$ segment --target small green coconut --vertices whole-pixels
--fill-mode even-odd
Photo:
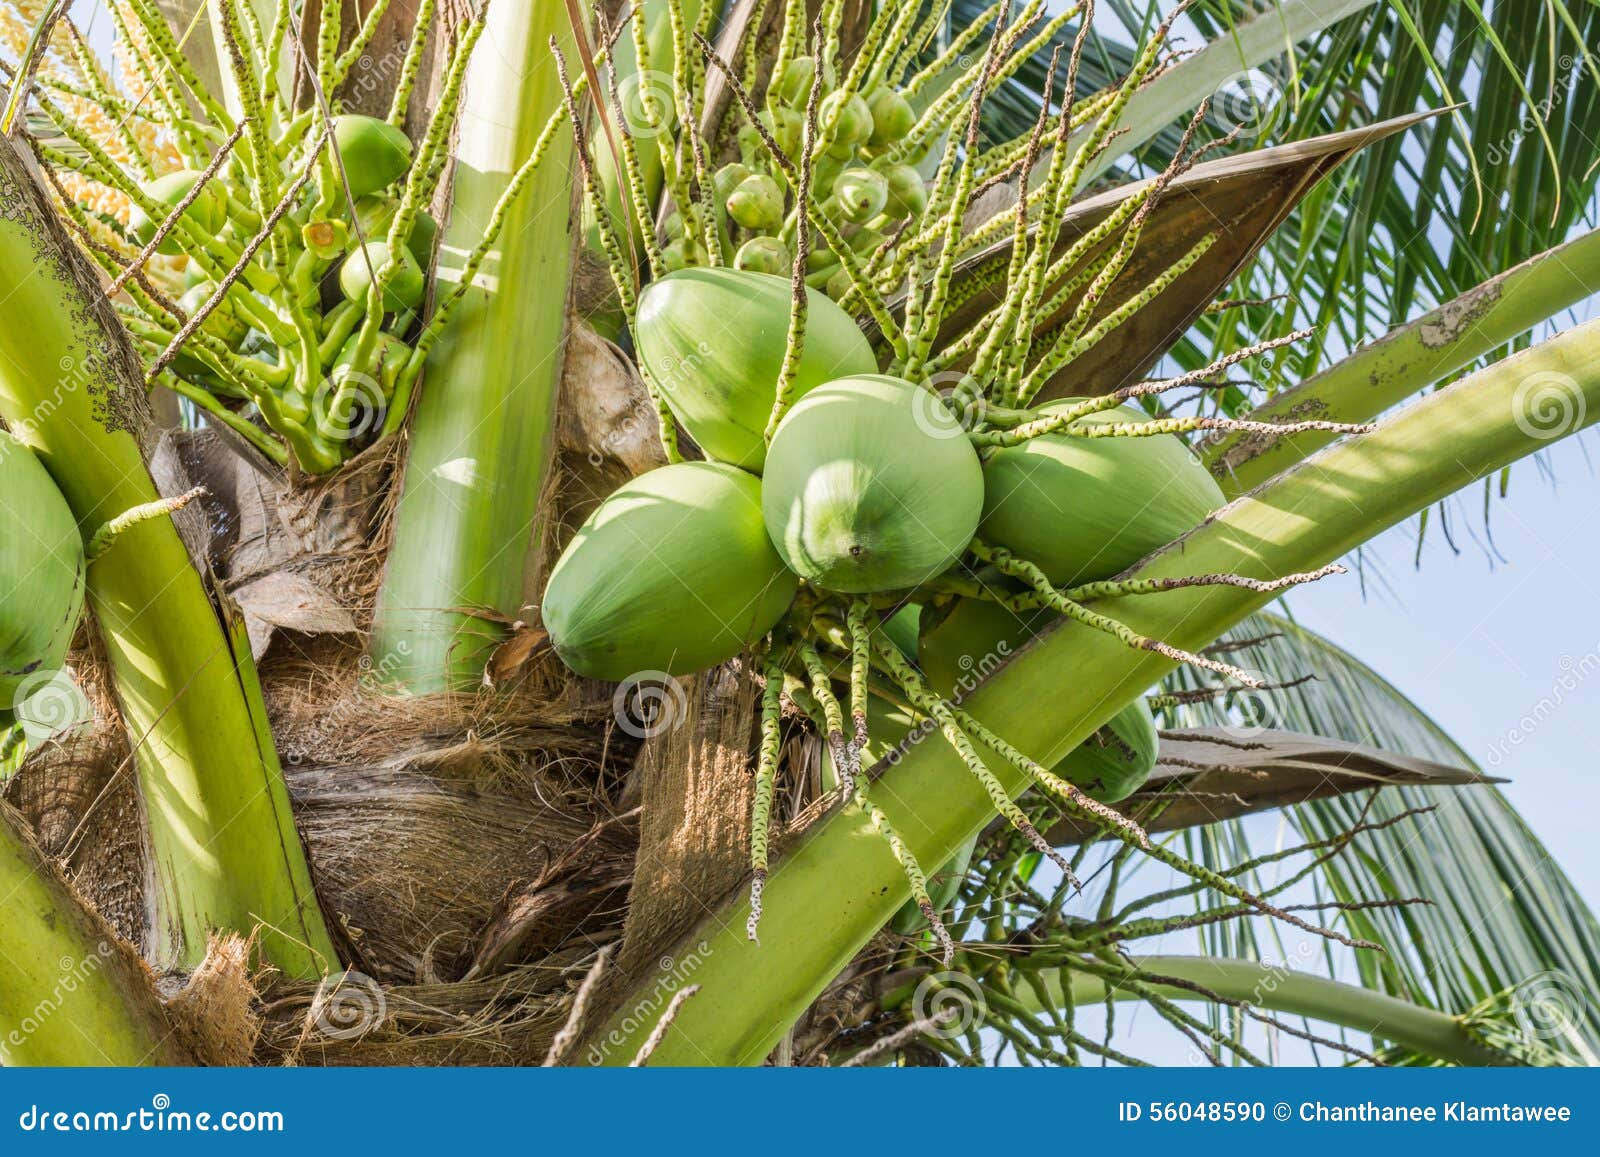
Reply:
[[[835,381],[810,392],[792,407],[777,430],[768,453],[762,496],[767,528],[789,568],[822,588],[854,594],[910,588],[946,570],[971,541],[983,503],[982,466],[955,416],[937,394],[899,379],[881,375],[863,375]]]
[[[208,183],[180,218],[207,235],[218,234],[227,224],[227,198],[219,178]],[[143,192],[170,212],[188,195],[202,175],[199,171],[186,169],[166,174],[142,185]],[[153,239],[164,217],[154,218],[135,205],[130,214],[129,232],[142,247]],[[157,248],[158,253],[176,255],[184,251],[184,242],[178,230],[174,228]]]
[[[391,259],[391,250],[384,241],[371,241],[350,253],[339,271],[339,284],[346,299],[357,304],[364,304],[376,280]],[[398,258],[398,266],[384,294],[384,312],[399,312],[417,307],[423,300],[426,289],[426,279],[419,264],[407,249],[401,249]]]
[[[792,267],[792,259],[787,249],[779,239],[769,236],[755,236],[744,242],[735,254],[734,268],[776,275]]]
[[[0,714],[14,709],[31,676],[61,669],[83,610],[85,567],[83,541],[71,510],[47,471],[28,447],[4,430],[0,430]]]
[[[1141,697],[1126,706],[1107,723],[1061,760],[1054,769],[1057,775],[1084,790],[1091,798],[1104,803],[1115,803],[1133,794],[1147,781],[1156,764],[1159,748],[1159,739],[1153,715],[1145,699]]]
[[[766,456],[765,429],[771,412],[787,339],[791,293],[790,278],[724,267],[680,269],[651,283],[640,294],[634,340],[641,363],[661,390],[670,409],[699,446],[711,457],[760,473]],[[871,346],[852,318],[819,292],[810,291],[804,343],[795,381],[796,397],[832,379],[876,370]]]
[[[657,468],[622,485],[592,513],[558,560],[546,588],[541,614],[556,652],[573,671],[587,677],[620,681],[644,672],[685,675],[731,659],[770,630],[792,602],[798,585],[768,541],[760,513],[760,481],[752,475],[721,463],[687,462]]]
[[[924,675],[935,691],[959,704],[1060,617],[1047,608],[1019,613],[985,600],[961,599],[951,613],[922,637],[919,650]],[[1053,767],[1053,772],[1101,802],[1112,803],[1131,795],[1147,780],[1155,765],[1159,743],[1153,716],[1142,696],[1127,706]]]
[[[1227,502],[1215,481],[1176,435],[1088,438],[1052,433],[995,452],[985,464],[986,501],[979,536],[1039,565],[1054,584],[1069,585],[1113,577],[1157,548],[1191,530]],[[1088,423],[1143,423],[1150,419],[1134,406],[1126,405],[1089,417]],[[1060,412],[1082,400],[1067,399],[1040,406],[1041,414]]]
[[[412,142],[401,129],[377,118],[356,114],[347,114],[334,118],[333,138],[350,191],[357,198],[376,192],[391,184],[404,175],[411,163],[413,152]]]
[[[862,224],[870,220],[883,210],[888,197],[888,185],[883,175],[865,166],[853,165],[843,170],[835,180],[831,199],[845,219],[853,223]]]

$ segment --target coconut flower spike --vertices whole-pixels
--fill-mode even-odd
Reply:
[[[942,961],[947,968],[954,958],[954,944],[928,892],[926,875],[914,855],[897,833],[885,813],[870,799],[865,778],[860,772],[860,750],[845,740],[843,712],[832,690],[830,676],[814,647],[803,643],[799,654],[810,678],[811,692],[823,712],[830,753],[844,789],[884,838],[906,878],[915,904],[928,922],[940,947]]]
[[[769,869],[770,829],[777,771],[781,748],[781,698],[784,682],[783,666],[773,653],[769,653],[764,663],[765,689],[763,695],[760,728],[760,742],[752,806],[750,914],[747,923],[747,937],[753,942],[759,942],[758,931],[762,910],[762,896]]]

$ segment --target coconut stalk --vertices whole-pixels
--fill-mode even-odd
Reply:
[[[1208,1000],[1208,994],[1230,1001],[1241,1001],[1255,1008],[1313,1019],[1373,1036],[1428,1057],[1474,1066],[1507,1064],[1509,1059],[1478,1042],[1456,1016],[1372,990],[1248,959],[1190,956],[1147,956],[1126,962],[1127,978],[1142,980],[1160,998],[1185,1001]],[[1048,995],[1058,1008],[1083,1007],[1109,1000],[1142,1000],[1141,993],[1092,973],[1070,969],[1048,968],[1029,971],[1043,985],[1043,994],[1032,984],[1015,985],[1015,997],[1031,1012],[1044,1012],[1041,996]],[[1158,977],[1197,984],[1205,993],[1184,987],[1160,984]],[[1095,961],[1097,968],[1111,967],[1107,963]]]
[[[1333,421],[1356,422],[1367,421],[1600,290],[1600,231],[1596,229],[1538,255],[1486,281],[1256,407],[1249,416],[1253,420],[1282,421],[1313,417]],[[1201,455],[1227,494],[1241,494],[1331,442],[1334,435],[1314,431],[1273,439],[1253,438],[1247,434],[1227,433],[1203,446]]]
[[[499,242],[431,354],[411,425],[410,453],[394,523],[394,542],[379,600],[371,647],[398,687],[415,694],[476,687],[487,662],[523,606],[525,565],[540,529],[540,502],[553,454],[556,406],[564,363],[567,301],[573,255],[572,134],[562,126],[537,169],[507,211]],[[560,4],[499,3],[489,6],[485,34],[466,76],[448,224],[441,245],[436,278],[442,294],[460,284],[463,262],[481,239],[501,195],[563,99],[549,48],[553,35],[571,57],[572,33],[566,8]]]
[[[338,966],[293,820],[241,619],[219,612],[169,516],[162,514],[129,523],[88,568],[88,599],[104,641],[118,703],[134,750],[152,854],[150,954],[163,967],[192,967],[200,962],[212,930],[259,933],[262,957],[291,977],[314,977]],[[147,469],[142,439],[148,432],[148,415],[137,357],[87,263],[65,235],[13,144],[0,145],[0,283],[10,287],[0,339],[0,412],[13,434],[37,453],[69,504],[87,540],[129,511],[158,509],[162,499]]]
[[[21,816],[0,803],[0,927],[5,930],[5,950],[0,952],[0,1066],[125,1066],[194,1064],[176,1043],[149,973],[103,920],[88,908],[28,832]]]
[[[1587,323],[1413,403],[1371,433],[1337,443],[1230,505],[1195,531],[1144,560],[1129,576],[1169,579],[1212,571],[1269,577],[1321,567],[1456,490],[1600,418],[1600,321]],[[910,895],[898,864],[858,806],[842,806],[812,825],[774,865],[766,884],[759,944],[745,939],[749,898],[738,888],[685,939],[678,966],[692,951],[698,995],[682,1006],[656,1057],[659,1064],[759,1064],[829,982]],[[1102,633],[1065,620],[1019,653],[961,704],[976,719],[1048,768],[1171,669],[1174,662],[1153,652],[1131,649]],[[875,783],[872,794],[919,863],[943,863],[993,819],[993,804],[958,758],[939,742],[919,742],[904,750]],[[1186,587],[1157,597],[1102,600],[1089,605],[1141,633],[1193,651],[1205,646],[1274,596],[1229,586]],[[673,979],[645,975],[591,1042],[592,1063],[626,1063],[658,1020],[657,988]],[[1535,427],[1520,407],[1529,380],[1566,383],[1569,421],[1559,428]],[[1031,781],[997,757],[988,764],[1004,789],[1014,797]]]

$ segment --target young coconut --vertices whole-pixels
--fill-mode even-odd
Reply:
[[[228,223],[226,195],[219,180],[215,179],[203,187],[200,193],[183,214],[181,219],[208,235],[219,233]],[[188,195],[202,175],[199,171],[185,169],[166,174],[142,185],[142,191],[160,205],[172,211]],[[150,216],[135,204],[130,215],[128,231],[141,246],[147,245],[154,237],[162,221]],[[168,256],[183,253],[183,240],[176,229],[168,233],[157,251]]]
[[[391,250],[385,241],[369,241],[366,245],[355,249],[345,261],[339,272],[339,284],[346,299],[359,305],[364,304],[376,278],[391,260]],[[398,267],[384,294],[383,311],[392,313],[412,309],[421,304],[426,291],[426,279],[420,266],[408,249],[401,249],[398,260]]]
[[[745,241],[735,254],[734,265],[735,269],[778,275],[790,268],[792,259],[787,248],[779,239],[769,236],[757,236]]]
[[[1176,435],[1083,437],[1061,433],[1042,435],[993,453],[984,465],[986,501],[978,536],[1038,565],[1053,584],[1070,585],[1113,577],[1157,548],[1194,528],[1227,501],[1212,477]],[[1149,418],[1131,404],[1088,416],[1084,424],[1143,423]],[[1039,407],[1041,416],[1059,412],[1083,401],[1069,398]]]
[[[876,374],[846,378],[815,389],[793,405],[776,431],[767,458],[762,500],[767,527],[782,557],[795,572],[824,589],[857,594],[911,588],[949,568],[972,539],[983,502],[982,466],[958,420],[938,395],[900,379]]]
[[[930,687],[959,705],[974,689],[1060,617],[1047,608],[1017,612],[985,599],[961,599],[949,615],[920,640],[921,665]],[[1144,697],[1129,704],[1052,768],[1053,774],[1083,789],[1091,798],[1110,804],[1130,796],[1147,780],[1155,765],[1159,745],[1155,722]]]
[[[766,456],[765,433],[784,356],[791,301],[789,278],[723,267],[683,268],[648,284],[639,297],[635,334],[636,347],[643,367],[661,390],[669,407],[696,443],[712,457],[760,473]],[[834,378],[875,371],[876,365],[870,345],[852,318],[834,303],[815,291],[809,293],[804,342],[794,383],[795,398]]]
[[[5,431],[0,429],[0,715],[14,709],[31,676],[60,670],[83,610],[85,569],[83,539],[70,509],[46,470],[29,448]]]
[[[573,671],[587,677],[620,681],[643,672],[685,675],[731,659],[772,629],[791,603],[799,586],[768,541],[760,513],[760,481],[752,475],[721,463],[687,462],[657,468],[622,485],[592,513],[555,564],[545,591],[541,614],[556,652]]]
[[[401,129],[377,118],[355,114],[347,114],[334,118],[333,138],[351,194],[358,198],[375,192],[391,184],[404,174],[410,166],[413,152],[412,142]]]

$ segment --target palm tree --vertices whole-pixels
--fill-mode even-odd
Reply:
[[[617,37],[577,35],[560,6],[497,2],[478,19],[396,1],[359,13],[326,3],[311,27],[292,4],[221,4],[215,46],[179,40],[147,1],[114,6],[131,60],[122,93],[53,4],[15,4],[7,74],[30,148],[0,147],[0,268],[36,287],[0,327],[0,418],[47,467],[86,536],[92,628],[49,694],[93,713],[43,743],[38,698],[19,699],[4,781],[0,1058],[6,1063],[175,1061],[730,1063],[1134,1062],[1124,1004],[1142,1002],[1206,1060],[1269,1060],[1287,1046],[1383,1063],[1588,1063],[1600,1045],[1582,999],[1600,979],[1600,931],[1587,907],[1481,768],[1377,673],[1269,609],[1287,576],[1312,575],[1475,482],[1504,488],[1512,464],[1600,416],[1595,322],[1552,332],[1552,319],[1600,288],[1592,238],[1595,11],[1532,0],[1496,5],[1196,3],[1183,19],[1200,52],[1168,55],[1162,3],[1107,4],[1086,30],[1081,13],[970,4],[810,7],[844,63],[886,52],[922,113],[959,144],[930,150],[935,236],[906,301],[852,277],[837,295],[883,341],[953,285],[935,360],[1027,298],[1018,273],[1090,237],[1034,337],[1071,330],[1039,396],[1123,395],[1203,439],[1194,448],[1233,502],[1044,631],[952,706],[914,705],[1015,759],[908,739],[852,799],[824,790],[827,672],[779,723],[778,670],[743,659],[661,686],[665,707],[640,719],[628,692],[564,671],[531,608],[571,531],[608,491],[659,463],[675,422],[627,352],[630,266],[660,267],[657,215],[693,204],[695,150],[738,157],[745,95],[807,43],[805,6],[645,3]],[[198,336],[199,377],[172,367],[189,328],[164,306],[159,236],[141,254],[96,198],[119,193],[143,213],[150,141],[198,163],[225,137],[230,218],[262,230],[262,269],[288,270],[275,226],[307,198],[340,205],[357,152],[324,161],[318,110],[337,91],[337,111],[385,117],[415,142],[386,234],[393,250],[436,188],[448,213],[434,265],[434,320],[386,322],[413,361],[373,362],[382,418],[356,436],[298,419],[273,375]],[[1142,696],[1160,719],[1161,762],[1116,814],[1036,779]],[[398,274],[368,265],[378,287],[340,307],[303,296],[274,318],[230,287],[255,252],[206,290],[279,343],[275,370],[318,359],[315,309],[355,342]],[[777,822],[758,912],[748,883],[753,801]],[[248,231],[207,240],[183,221],[196,191],[164,223],[206,262],[239,253]],[[305,135],[270,177],[264,123]],[[608,94],[586,140],[565,114],[599,85]],[[990,27],[1018,30],[989,73],[957,65],[985,55]],[[190,986],[165,1003],[134,953]],[[155,415],[143,403],[147,375],[185,400]],[[1083,116],[1050,142],[1066,78]],[[1255,817],[1269,811],[1293,837],[1266,849]],[[1204,952],[1173,955],[1162,938],[1195,930]],[[207,120],[210,146],[172,115],[179,104]],[[814,228],[842,260],[843,240],[814,208]],[[89,119],[84,101],[128,114],[116,125]],[[312,66],[279,70],[292,37]],[[1269,439],[1257,423],[1311,422]],[[62,985],[58,960],[95,981]]]

